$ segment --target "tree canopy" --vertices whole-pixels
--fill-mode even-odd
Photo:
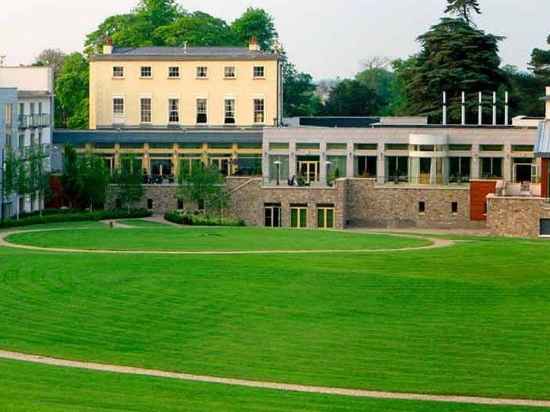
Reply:
[[[81,53],[73,53],[66,57],[58,75],[55,86],[56,102],[56,124],[58,128],[72,128],[79,129],[88,127],[89,85],[89,67],[88,60]]]
[[[404,98],[403,109],[407,114],[421,114],[435,117],[440,116],[441,110],[441,95],[443,91],[447,91],[450,103],[455,102],[460,98],[461,91],[471,94],[476,94],[480,91],[485,92],[491,92],[496,90],[507,81],[506,75],[500,67],[499,48],[498,44],[502,37],[494,36],[472,26],[463,19],[442,18],[440,22],[418,38],[421,45],[421,51],[410,59],[402,62],[396,66],[396,73],[403,87]],[[451,120],[457,120],[459,110],[450,112]]]
[[[531,60],[529,66],[530,69],[536,77],[542,81],[547,85],[550,84],[550,50],[545,50],[537,48],[532,50]],[[547,44],[550,45],[550,35],[547,39]]]
[[[479,0],[447,0],[448,5],[445,12],[452,15],[456,15],[464,19],[469,25],[472,21],[472,14],[481,14],[481,9],[479,4]]]

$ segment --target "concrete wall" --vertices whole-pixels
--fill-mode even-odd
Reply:
[[[148,97],[152,98],[152,126],[168,126],[168,99],[179,99],[179,125],[192,126],[196,125],[196,99],[205,98],[208,102],[208,126],[224,126],[224,98],[235,98],[236,112],[236,126],[248,126],[254,124],[253,113],[253,98],[263,98],[265,102],[265,125],[276,125],[278,102],[278,64],[277,60],[221,61],[206,60],[200,61],[156,61],[143,59],[143,61],[118,61],[92,60],[90,64],[90,128],[113,125],[113,97],[122,97],[124,101],[124,113],[122,120],[126,126],[140,126],[140,97]],[[265,79],[253,79],[253,66],[265,66]],[[236,79],[224,79],[224,66],[234,66],[236,70]],[[196,69],[199,65],[208,67],[208,79],[200,79],[196,78]],[[180,67],[180,78],[174,79],[168,78],[168,68],[174,66]],[[142,66],[152,66],[152,78],[140,78],[140,70]],[[113,78],[113,66],[124,66],[124,78]]]
[[[489,195],[487,199],[488,203],[487,224],[492,234],[499,236],[519,237],[534,238],[539,236],[540,232],[540,219],[546,219],[550,218],[550,205],[545,203],[543,198],[529,197],[501,197],[494,195]]]
[[[53,91],[53,71],[51,67],[36,67],[0,67],[0,85],[3,87],[15,87],[20,90],[29,91]]]

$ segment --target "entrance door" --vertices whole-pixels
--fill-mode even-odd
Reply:
[[[298,161],[298,167],[300,176],[304,179],[305,183],[309,184],[313,182],[319,182],[319,161]]]
[[[334,208],[332,207],[320,207],[316,210],[318,210],[318,227],[323,229],[327,229],[334,228]]]
[[[529,163],[518,163],[514,165],[514,176],[513,180],[517,183],[529,182],[533,182],[533,175],[536,182],[536,165]]]
[[[264,210],[265,212],[265,227],[281,227],[281,206],[277,205],[271,205],[269,206],[265,206]]]
[[[431,158],[420,158],[420,163],[419,180],[418,184],[430,184],[431,168]]]
[[[305,207],[292,207],[291,210],[291,227],[294,228],[306,228],[307,226],[307,208]]]

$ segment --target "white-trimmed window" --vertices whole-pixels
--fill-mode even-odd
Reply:
[[[152,67],[150,66],[142,66],[140,69],[140,74],[141,78],[152,78]]]
[[[254,109],[254,123],[264,123],[265,121],[265,102],[263,98],[255,98],[253,103]]]
[[[197,69],[196,73],[196,77],[200,79],[204,79],[208,78],[208,68],[205,66],[198,66]]]
[[[260,79],[265,77],[265,70],[264,66],[254,66],[253,71],[253,77],[256,79]]]
[[[124,76],[124,67],[122,66],[114,66],[113,69],[113,77],[116,78],[123,78]]]
[[[141,123],[151,123],[152,121],[152,99],[148,97],[144,97],[140,98],[140,119]]]
[[[207,124],[208,120],[207,109],[207,99],[203,98],[198,98],[197,101],[197,108],[196,110],[197,114],[196,123],[199,124]]]
[[[168,102],[169,110],[169,123],[179,123],[180,120],[179,115],[179,99],[174,98],[170,98]]]
[[[180,78],[180,67],[178,66],[173,66],[168,68],[168,77],[171,79]]]
[[[124,113],[124,98],[122,97],[113,97],[113,114],[116,115],[123,115]]]
[[[236,108],[235,99],[233,98],[226,98],[224,102],[224,123],[227,124],[234,124],[236,123],[235,118],[235,106]]]
[[[228,79],[232,79],[236,78],[236,70],[235,66],[225,66],[224,69],[224,78]]]

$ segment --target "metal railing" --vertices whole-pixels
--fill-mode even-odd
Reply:
[[[43,127],[50,127],[50,114],[33,114],[31,115],[18,115],[18,125],[20,129],[34,128]]]

